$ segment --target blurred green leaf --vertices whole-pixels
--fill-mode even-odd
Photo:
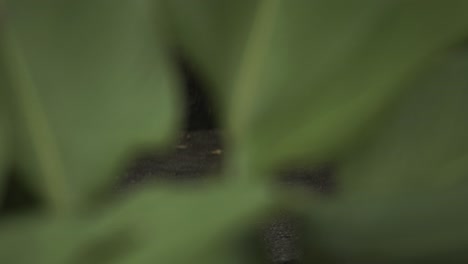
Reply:
[[[216,0],[193,1],[175,0],[162,0],[167,10],[166,14],[167,20],[172,22],[172,28],[173,37],[184,55],[192,59],[200,73],[209,81],[211,85],[215,85],[219,90],[212,90],[217,95],[214,104],[223,105],[224,100],[223,95],[229,91],[228,85],[235,76],[238,67],[239,59],[239,54],[243,51],[242,43],[245,41],[246,33],[249,29],[254,17],[259,0],[240,0],[236,1]]]
[[[329,254],[341,257],[349,263],[414,263],[419,260],[425,263],[466,263],[468,259],[465,249],[468,242],[468,213],[466,204],[468,175],[468,103],[468,52],[456,52],[441,60],[439,66],[423,75],[413,84],[416,88],[402,97],[402,101],[393,108],[389,110],[380,127],[374,131],[376,136],[370,137],[351,153],[349,157],[339,169],[338,179],[341,184],[339,196],[336,200],[317,206],[310,211],[310,245],[324,248]]]
[[[235,236],[249,225],[253,223],[269,209],[271,200],[270,194],[264,186],[230,184],[229,186],[215,185],[208,189],[201,191],[180,190],[176,192],[149,193],[138,198],[132,203],[122,209],[120,218],[125,221],[125,215],[139,214],[143,211],[147,211],[144,222],[140,223],[136,232],[142,235],[140,247],[141,251],[124,259],[120,263],[193,263],[193,259],[212,253],[213,247],[230,241]],[[152,229],[152,233],[147,232]]]
[[[377,114],[392,102],[402,89],[402,83],[423,67],[429,57],[433,56],[467,35],[468,19],[465,11],[468,7],[468,2],[459,0],[444,1],[429,1],[423,4],[411,1],[368,0],[352,1],[307,0],[287,1],[272,0],[253,3],[222,1],[216,5],[198,2],[172,1],[179,36],[190,46],[186,48],[199,68],[213,79],[224,77],[224,82],[216,81],[218,88],[228,99],[229,115],[227,120],[234,146],[238,146],[258,163],[267,167],[273,164],[277,166],[286,161],[308,157],[309,160],[321,161],[334,152],[345,148],[368,122],[376,118]],[[219,11],[222,4],[228,5],[224,13]]]
[[[0,54],[0,208],[1,206],[3,197],[5,176],[5,168],[10,160],[10,148],[9,144],[10,137],[9,133],[11,128],[10,127],[10,118],[8,110],[5,92],[7,83],[6,84],[4,73],[5,75],[4,62],[3,58]],[[0,36],[0,50],[1,48],[1,38]]]
[[[3,186],[5,178],[5,167],[9,158],[8,149],[9,151],[8,142],[8,134],[7,136],[8,125],[7,121],[8,121],[6,112],[3,106],[4,106],[2,94],[2,87],[0,87],[0,206],[2,203],[4,188]]]
[[[111,181],[119,168],[124,165],[119,162],[137,147],[149,147],[167,144],[173,133],[178,115],[176,82],[158,36],[159,32],[155,17],[156,12],[154,2],[149,0],[129,1],[94,0],[76,1],[49,0],[45,1],[15,0],[6,2],[6,11],[8,15],[8,44],[7,51],[18,119],[17,144],[21,151],[18,161],[34,175],[41,175],[43,180],[33,183],[44,187],[44,192],[55,207],[65,207],[84,197],[89,197]]]
[[[63,220],[53,219],[47,216],[41,215],[17,215],[13,218],[9,219],[2,219],[0,233],[0,262],[5,263],[68,263],[64,261],[64,255],[69,254],[70,248],[72,248],[78,243],[77,240],[83,231],[82,225],[85,223],[80,220]]]
[[[248,248],[248,246],[254,246],[250,244],[244,245],[240,243],[245,243],[245,241],[236,241],[232,243],[225,243],[218,245],[212,247],[212,250],[197,259],[193,259],[192,263],[220,264],[258,264],[269,263],[265,259],[266,252],[265,248],[258,247]]]
[[[468,216],[466,202],[467,197],[466,190],[439,194],[424,194],[419,192],[392,197],[392,199],[381,199],[370,196],[357,199],[344,199],[327,204],[311,208],[309,227],[307,234],[307,250],[311,262],[319,257],[332,263],[466,263],[468,259],[466,252],[466,246],[468,242]]]
[[[353,150],[340,167],[343,192],[362,196],[375,195],[385,195],[394,196],[404,192],[411,193],[416,190],[427,190],[433,191],[468,187],[468,119],[466,115],[468,111],[468,58],[468,52],[455,52],[440,61],[438,66],[424,74],[411,85],[417,87],[401,98],[401,102],[387,112],[380,121],[380,126],[376,126],[374,133]]]
[[[99,213],[92,214],[85,218],[63,219],[59,221],[48,218],[25,222],[15,219],[1,225],[0,234],[0,248],[9,250],[0,251],[0,262],[5,263],[88,263],[94,264],[117,263],[194,263],[193,260],[203,259],[212,254],[212,248],[224,248],[234,237],[247,230],[249,225],[265,213],[270,204],[270,198],[263,187],[214,185],[201,189],[191,188],[175,189],[163,188],[143,190]],[[29,254],[20,254],[26,250]]]

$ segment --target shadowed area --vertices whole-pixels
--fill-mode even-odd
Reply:
[[[151,182],[154,183],[159,181],[171,182],[175,184],[182,184],[189,183],[217,175],[221,172],[224,152],[219,132],[211,130],[187,132],[183,135],[179,143],[171,154],[163,156],[159,154],[150,154],[137,158],[126,172],[121,183],[123,188]],[[298,243],[300,236],[297,231],[296,226],[289,215],[282,215],[265,224],[264,233],[265,250],[274,263],[292,263],[300,258],[301,254],[298,249]],[[303,167],[284,170],[280,173],[280,182],[286,185],[307,187],[325,194],[330,193],[333,189],[332,168],[329,164],[315,168],[309,168]]]
[[[225,152],[220,131],[216,129],[215,115],[212,111],[213,107],[205,92],[203,83],[184,59],[179,58],[179,67],[184,79],[187,102],[185,126],[186,130],[171,153],[163,155],[147,153],[136,158],[130,165],[119,185],[124,188],[147,183],[166,182],[177,184],[185,184],[220,175],[223,165],[223,157]],[[274,218],[271,222],[264,225],[264,242],[266,254],[273,263],[295,263],[299,260],[301,255],[298,243],[300,235],[292,218],[287,215],[281,215]],[[333,168],[330,164],[311,168],[304,166],[281,170],[278,174],[280,183],[290,186],[301,186],[326,194],[333,191],[334,184],[332,174]]]

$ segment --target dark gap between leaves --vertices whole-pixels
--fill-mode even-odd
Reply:
[[[122,180],[121,185],[125,187],[139,185],[151,182],[170,182],[176,184],[193,183],[220,174],[223,166],[224,150],[219,129],[215,117],[214,108],[206,93],[203,81],[195,72],[188,61],[178,55],[177,59],[179,68],[183,78],[185,97],[186,95],[185,131],[179,142],[170,153],[163,155],[157,153],[141,155],[133,160]],[[299,263],[302,247],[298,244],[300,240],[300,233],[297,229],[297,223],[288,214],[275,217],[270,223],[265,223],[263,231],[264,244],[271,263]],[[306,166],[287,168],[278,172],[278,181],[282,184],[290,186],[299,186],[309,188],[313,191],[325,194],[333,193],[335,183],[333,179],[334,168],[330,163],[310,168]]]
[[[0,205],[0,215],[13,215],[21,213],[25,213],[34,210],[39,210],[41,206],[42,202],[38,194],[33,192],[33,190],[25,183],[20,179],[24,179],[18,170],[12,168],[8,170],[8,171],[4,188],[5,188],[5,192]]]

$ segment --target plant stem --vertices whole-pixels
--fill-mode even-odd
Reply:
[[[29,72],[22,53],[11,31],[6,36],[5,50],[7,61],[11,77],[13,94],[17,102],[17,106],[20,116],[23,120],[26,131],[30,138],[32,150],[36,157],[40,175],[44,181],[45,195],[50,206],[55,213],[62,214],[68,212],[72,209],[72,194],[66,181],[64,170],[60,155],[58,146],[47,118],[46,113],[42,105],[36,88]]]
[[[230,124],[232,133],[236,139],[243,133],[247,124],[247,120],[255,103],[255,92],[259,89],[258,84],[265,56],[267,52],[269,42],[273,34],[275,22],[281,0],[263,0],[260,3],[252,24],[252,27],[246,42],[239,66],[238,75],[234,82],[233,89],[233,95],[230,108],[231,112],[230,118],[232,119]],[[243,104],[240,106],[234,107],[234,104]]]

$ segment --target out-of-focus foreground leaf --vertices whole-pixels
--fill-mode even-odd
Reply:
[[[7,113],[5,108],[4,97],[2,96],[3,92],[1,85],[0,88],[0,205],[2,204],[5,176],[5,167],[7,163],[8,157],[8,149],[9,151],[8,144],[8,118]]]
[[[10,119],[6,99],[5,91],[6,87],[5,76],[4,77],[5,71],[1,53],[0,54],[0,208],[2,203],[4,189],[5,175],[5,167],[9,161],[9,134],[10,126],[9,121]],[[2,31],[1,18],[0,19],[0,32]],[[0,50],[1,48],[1,43],[2,39],[0,35]],[[1,2],[0,4],[0,11],[1,9]]]
[[[173,29],[175,33],[174,39],[182,50],[181,51],[193,61],[199,73],[209,80],[209,84],[214,85],[220,90],[213,90],[216,96],[214,103],[223,105],[225,93],[229,91],[228,83],[232,81],[236,73],[239,61],[239,56],[242,52],[246,36],[255,14],[259,0],[240,0],[236,1],[216,0],[192,1],[188,2],[183,0],[162,0],[168,9],[167,16],[167,20],[172,22]]]
[[[333,263],[466,263],[468,259],[466,252],[466,246],[468,242],[468,213],[466,204],[467,194],[466,190],[457,190],[443,194],[423,193],[416,191],[413,195],[405,194],[388,199],[381,199],[370,196],[357,198],[329,204],[323,204],[317,207],[311,207],[310,217],[307,233],[307,251],[309,255],[309,261],[316,261],[322,257],[322,264],[329,260]]]
[[[239,234],[235,235],[231,234],[232,238],[230,243],[221,243],[213,247],[209,252],[210,253],[203,256],[205,257],[197,258],[197,263],[216,264],[253,264],[266,263],[266,250],[262,247],[260,247],[251,243],[245,243],[251,241],[245,241],[241,239],[237,239]]]
[[[263,214],[270,204],[270,198],[263,187],[214,185],[202,190],[196,189],[167,189],[161,188],[144,190],[100,213],[91,215],[85,218],[61,219],[40,218],[33,221],[17,219],[2,223],[0,231],[0,248],[9,249],[0,251],[0,262],[5,263],[42,263],[46,264],[63,263],[88,263],[92,264],[119,263],[203,263],[196,260],[205,260],[214,256],[212,248],[221,248],[236,236],[243,232]],[[229,256],[219,256],[220,264]]]
[[[21,150],[17,161],[31,175],[42,176],[33,186],[41,186],[54,206],[64,207],[83,197],[94,194],[109,181],[123,157],[136,147],[167,143],[175,127],[177,117],[175,81],[161,46],[154,2],[149,0],[127,1],[95,0],[73,1],[51,0],[42,1],[22,0],[6,1],[8,34],[7,61],[13,86],[11,93],[14,98],[17,121],[17,148]]]
[[[400,193],[411,193],[415,190],[426,189],[430,191],[444,190],[459,187],[468,188],[468,52],[455,52],[440,61],[440,65],[422,76],[414,85],[416,89],[401,98],[401,102],[396,107],[389,109],[388,113],[379,121],[381,125],[376,129],[374,136],[370,136],[352,151],[348,158],[340,167],[343,192],[364,196],[377,194],[394,196]]]
[[[468,242],[468,208],[466,204],[468,181],[468,103],[468,52],[453,53],[433,71],[423,75],[423,79],[416,83],[417,88],[406,94],[400,104],[390,111],[373,137],[362,143],[360,148],[354,150],[339,169],[338,179],[341,184],[340,198],[327,204],[323,204],[310,211],[311,245],[326,248],[331,255],[340,256],[349,261],[354,260],[358,263],[414,263],[419,260],[425,263],[466,263],[468,257],[465,250]]]
[[[260,164],[278,165],[282,162],[306,157],[310,160],[321,161],[335,151],[345,148],[364,126],[391,102],[399,93],[405,80],[423,67],[427,59],[467,35],[468,19],[465,11],[468,7],[468,2],[459,0],[444,1],[429,1],[422,4],[414,1],[364,0],[355,1],[303,0],[286,1],[266,0],[257,4],[238,2],[228,5],[229,14],[221,16],[218,9],[200,2],[172,1],[173,12],[180,12],[178,21],[174,22],[179,33],[188,45],[196,44],[185,49],[197,54],[192,58],[208,75],[223,71],[233,71],[233,76],[228,76],[217,87],[229,99],[228,122],[234,145],[240,148]],[[210,67],[211,62],[218,67],[216,71]],[[211,55],[207,55],[209,50],[217,51]],[[206,28],[200,26],[200,20],[202,25],[211,24]],[[219,41],[224,38],[230,43]],[[244,14],[244,9],[250,10]]]

